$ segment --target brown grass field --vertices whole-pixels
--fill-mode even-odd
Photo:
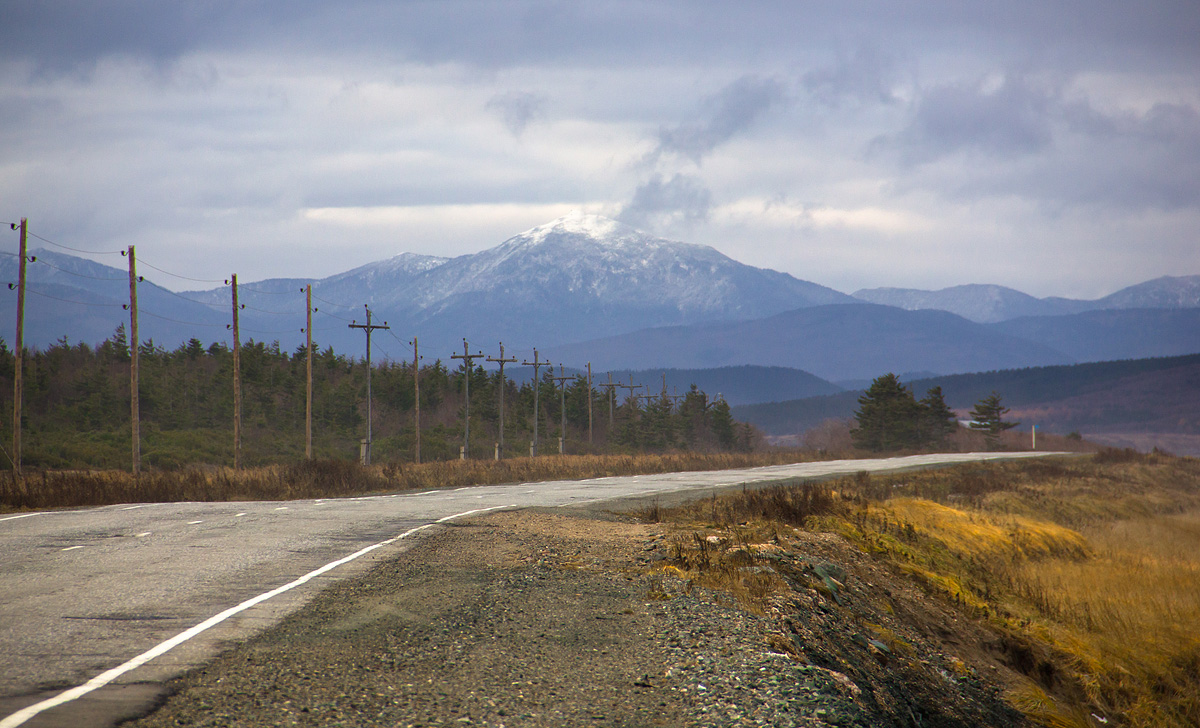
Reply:
[[[494,460],[452,460],[419,464],[397,463],[364,467],[353,461],[323,460],[242,469],[203,467],[148,471],[136,476],[124,471],[28,471],[22,478],[0,477],[0,511],[105,505],[123,503],[196,501],[278,500],[342,496],[475,485],[526,482],[668,472],[728,469],[809,461],[818,459],[813,452],[775,450],[749,453],[685,453],[662,455],[574,455]]]
[[[1008,699],[1039,725],[1067,727],[1100,726],[1095,714],[1115,725],[1149,728],[1200,726],[1200,483],[1200,459],[1110,450],[1089,458],[963,466],[939,470],[785,486],[718,497],[675,509],[650,508],[643,517],[675,524],[674,565],[699,584],[725,589],[753,608],[782,583],[763,578],[750,584],[707,535],[718,534],[733,554],[740,542],[777,539],[795,527],[838,534],[996,631],[1005,643],[1038,657],[1029,661],[1026,679],[1010,685]]]

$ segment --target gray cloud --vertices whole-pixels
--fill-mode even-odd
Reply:
[[[895,78],[891,60],[875,48],[861,47],[853,56],[841,60],[835,64],[814,69],[803,74],[801,84],[811,97],[823,104],[836,107],[846,102],[894,104],[898,101],[892,89]]]
[[[696,176],[677,174],[665,181],[662,176],[657,174],[636,189],[631,201],[624,206],[618,217],[622,221],[633,226],[652,228],[664,225],[678,224],[691,225],[707,220],[712,203],[712,194]]]
[[[747,75],[740,78],[704,100],[698,119],[660,130],[657,146],[650,156],[652,162],[665,155],[675,154],[685,157],[698,164],[718,146],[751,126],[755,120],[785,98],[785,87],[778,80]]]
[[[927,162],[962,151],[972,151],[995,156],[1025,155],[1045,150],[1053,140],[1052,117],[1061,106],[1060,93],[1055,89],[1046,89],[1019,76],[1008,75],[996,88],[990,88],[982,81],[939,85],[925,92],[918,101],[912,118],[906,128],[896,135],[877,139],[875,149],[895,151],[904,162],[911,164]]]
[[[1143,113],[1099,111],[1086,97],[1066,95],[1061,88],[1035,83],[1020,76],[1008,76],[992,89],[979,82],[935,86],[919,98],[907,126],[896,135],[879,137],[871,144],[871,153],[893,155],[906,174],[899,187],[925,187],[953,197],[973,199],[990,196],[1016,196],[1050,207],[1079,204],[1171,209],[1200,205],[1200,114],[1194,106],[1159,102]]]
[[[539,94],[529,92],[510,91],[495,95],[487,104],[487,108],[499,113],[505,125],[512,134],[517,137],[521,136],[530,123],[542,116],[546,98]]]

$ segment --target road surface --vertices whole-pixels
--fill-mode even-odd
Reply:
[[[971,461],[1047,455],[982,453],[809,463],[736,470],[681,473],[477,487],[352,498],[262,502],[138,504],[0,516],[0,726],[106,726],[153,703],[164,680],[207,661],[230,641],[241,640],[281,619],[333,580],[360,573],[379,560],[419,544],[421,534],[479,513],[507,508],[579,506],[609,500],[669,493],[705,494],[724,488],[796,478],[812,478],[866,471],[888,471]]]

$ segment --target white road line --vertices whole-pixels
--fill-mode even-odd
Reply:
[[[118,510],[125,511],[130,510],[139,509],[144,507],[144,505],[136,505],[132,506],[124,507]]]
[[[84,548],[84,546],[80,545],[75,545],[77,546],[67,547],[60,550],[64,552]]]
[[[246,513],[245,512],[236,513],[234,517],[242,517],[246,515]]]
[[[152,532],[145,532],[134,535],[136,538],[140,538],[148,536],[152,534]]]
[[[366,547],[354,553],[325,565],[287,584],[243,602],[216,615],[118,666],[98,675],[82,685],[68,690],[56,696],[27,707],[0,721],[0,728],[16,728],[35,716],[47,710],[77,699],[110,683],[119,677],[162,655],[216,625],[256,605],[301,585],[331,570],[384,546],[391,544],[440,523],[444,523],[454,519],[483,512],[516,507],[512,504],[467,511],[446,517],[414,528],[400,535]]]
[[[46,514],[43,512],[32,513],[22,514],[4,517],[0,519],[0,521],[5,521],[18,519],[42,515]]]
[[[286,506],[281,506],[283,507],[278,507],[273,510],[277,511],[288,510],[288,507]]]
[[[205,522],[202,520],[195,520],[197,521],[192,521],[187,524],[188,525],[195,525]]]

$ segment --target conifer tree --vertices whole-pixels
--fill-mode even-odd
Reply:
[[[935,443],[944,439],[957,429],[957,418],[955,412],[950,409],[946,403],[940,385],[927,390],[925,397],[920,400],[919,427],[920,440],[927,443]]]
[[[856,445],[869,450],[880,451],[896,450],[919,445],[918,421],[921,409],[909,389],[901,383],[896,375],[889,373],[875,379],[859,401],[860,409],[855,413],[859,425],[850,432]]]
[[[1019,425],[1019,422],[1005,422],[1002,417],[1010,410],[1001,404],[1001,398],[994,390],[990,395],[984,398],[977,403],[971,413],[972,420],[969,426],[974,430],[982,432],[989,448],[997,448],[999,444],[999,437],[1004,432]]]

